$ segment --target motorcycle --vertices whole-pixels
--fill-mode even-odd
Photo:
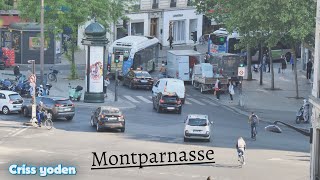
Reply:
[[[12,81],[8,79],[5,79],[1,81],[0,85],[0,89],[3,90],[11,90],[13,86],[13,82]]]
[[[82,97],[82,92],[81,92],[83,89],[84,88],[78,85],[76,88],[70,86],[72,85],[69,83],[69,99],[71,100],[75,100],[80,101],[81,95]]]
[[[36,96],[40,97],[42,96],[46,96],[50,94],[50,90],[52,86],[51,84],[46,84],[46,85],[45,89],[41,84],[40,86],[36,88]]]
[[[296,114],[296,124],[304,123],[308,123],[309,122],[309,117],[308,115],[308,119],[306,122],[303,115],[304,110],[303,107],[304,106],[300,107],[300,108]]]

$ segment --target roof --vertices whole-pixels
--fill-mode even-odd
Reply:
[[[134,47],[139,49],[136,51],[140,50],[139,47],[146,47],[154,44],[158,44],[159,42],[159,40],[158,39],[154,37],[144,36],[128,36],[121,38],[113,42],[109,49],[113,47],[117,47],[130,48]]]
[[[158,80],[163,81],[176,81],[185,82],[183,80],[174,78],[162,78]]]
[[[33,23],[27,22],[29,23],[13,23],[9,25],[9,29],[21,31],[40,31],[40,23]]]
[[[18,93],[13,91],[7,90],[0,90],[0,93],[2,93],[6,95],[11,94],[18,94]]]
[[[8,27],[11,23],[20,22],[21,20],[19,16],[1,15],[0,18],[0,27]]]
[[[193,50],[169,50],[171,51],[166,51],[169,53],[180,56],[189,56],[196,55],[200,55],[202,54],[198,52]]]
[[[237,54],[227,53],[212,53],[211,56],[239,56],[239,57],[241,56]]]
[[[189,113],[188,118],[197,118],[208,119],[208,115],[200,114],[190,114]]]

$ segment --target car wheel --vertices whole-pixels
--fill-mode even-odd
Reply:
[[[298,117],[296,117],[296,124],[300,124],[300,118]]]
[[[74,116],[70,116],[66,117],[67,120],[70,121],[72,120]]]
[[[93,128],[94,127],[94,123],[92,118],[91,117],[90,124]]]
[[[29,113],[27,108],[23,108],[22,113],[24,117],[28,117]]]
[[[5,105],[2,109],[2,113],[5,115],[8,115],[10,112],[9,108],[6,106]]]
[[[184,137],[184,142],[187,142],[188,140],[188,139]]]
[[[98,123],[96,125],[96,131],[98,132],[102,131],[101,130]]]
[[[121,130],[120,128],[121,132],[125,132],[125,128],[121,128]]]

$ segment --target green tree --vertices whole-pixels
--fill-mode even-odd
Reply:
[[[62,33],[65,28],[69,28],[71,30],[70,41],[68,41],[67,46],[68,52],[65,56],[71,61],[71,70],[70,79],[76,79],[77,75],[74,55],[77,48],[77,31],[79,26],[82,25],[89,20],[95,19],[95,20],[103,25],[108,29],[110,28],[109,24],[115,21],[113,19],[118,19],[123,16],[125,6],[127,1],[125,0],[58,0],[50,1],[52,0],[45,0],[45,12],[44,23],[46,27],[46,31],[52,33],[57,34]],[[36,22],[40,22],[40,12],[41,8],[39,0],[29,0],[27,1],[19,1],[18,9],[19,9],[21,13],[21,17],[27,19],[32,20]]]

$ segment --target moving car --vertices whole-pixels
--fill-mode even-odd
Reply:
[[[153,96],[153,108],[159,113],[163,111],[175,111],[179,114],[181,114],[182,108],[181,101],[176,93],[159,93],[155,96]]]
[[[153,96],[155,96],[159,93],[167,93],[165,92],[172,93],[176,93],[183,104],[184,104],[185,100],[185,93],[186,95],[184,81],[180,80],[181,79],[167,78],[161,78],[163,79],[159,79],[154,86],[153,85],[152,92]]]
[[[125,120],[124,116],[120,110],[120,109],[114,107],[108,106],[102,106],[93,111],[91,116],[90,123],[92,127],[96,126],[96,131],[98,132],[104,129],[120,129],[121,132],[125,132]]]
[[[44,108],[45,109],[52,115],[52,119],[65,118],[70,121],[72,120],[75,114],[75,107],[73,103],[67,98],[61,97],[36,97],[36,105],[39,105],[41,100],[43,102]],[[26,101],[23,105],[21,109],[22,112],[25,117],[30,116],[31,116],[32,110],[32,100],[28,101]]]
[[[136,70],[132,70],[128,72],[126,76],[124,76],[123,83],[123,85],[125,85],[129,86],[130,89],[135,88],[141,88],[152,89],[153,83],[154,82],[152,77],[151,76],[147,71]]]
[[[7,90],[0,90],[0,111],[2,111],[2,113],[6,115],[11,113],[12,112],[20,112],[21,110],[22,105],[23,101],[23,98],[16,92],[11,91]]]
[[[184,139],[185,143],[188,139],[197,139],[208,140],[206,141],[210,142],[211,134],[210,136],[211,131],[210,130],[211,124],[213,124],[213,122],[210,122],[208,118],[208,115],[196,114],[189,114],[186,119],[185,122],[184,135]]]

